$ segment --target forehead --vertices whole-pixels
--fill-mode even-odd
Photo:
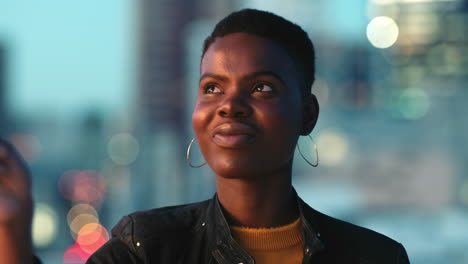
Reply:
[[[273,71],[286,79],[293,78],[294,68],[294,63],[285,50],[273,41],[259,36],[247,33],[233,33],[217,39],[216,39],[205,53],[201,63],[201,73],[212,72],[228,72],[234,74],[246,74],[257,71],[264,71],[266,70]]]

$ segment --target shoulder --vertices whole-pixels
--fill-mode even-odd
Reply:
[[[147,252],[157,253],[161,256],[183,245],[182,243],[195,231],[198,221],[202,221],[202,217],[210,200],[202,202],[154,209],[136,212],[123,217],[112,229],[112,238],[100,249],[91,257],[95,262],[88,263],[114,263],[112,257],[118,255],[120,260],[124,256],[129,259],[144,260]],[[96,262],[101,259],[112,260],[105,262]],[[127,263],[140,263],[136,261]],[[117,263],[126,263],[128,262],[114,262]]]
[[[394,245],[399,243],[396,241],[382,234],[367,228],[350,223],[324,214],[317,211],[317,220],[319,224],[320,228],[320,232],[334,238],[339,237],[339,241],[357,243],[358,246],[362,243],[369,243],[373,244],[389,246]]]
[[[149,210],[136,212],[122,218],[112,230],[112,237],[118,237],[126,242],[140,242],[152,239],[155,235],[159,238],[174,235],[174,232],[179,233],[184,233],[192,230],[203,214],[209,202],[209,200],[203,202],[158,208]],[[133,241],[128,241],[130,239]]]
[[[385,235],[364,227],[340,220],[319,212],[309,207],[308,212],[313,214],[313,225],[320,234],[320,240],[324,243],[326,252],[334,254],[338,253],[343,256],[347,256],[347,259],[355,259],[360,263],[409,263],[405,249],[400,243]]]

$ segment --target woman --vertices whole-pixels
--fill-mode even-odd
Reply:
[[[314,78],[314,52],[312,43],[305,32],[298,26],[272,13],[249,9],[245,9],[231,14],[218,23],[212,33],[205,41],[200,69],[200,81],[192,122],[198,144],[207,163],[215,173],[217,192],[212,199],[199,203],[156,209],[132,214],[123,218],[112,230],[113,237],[92,256],[86,263],[409,263],[402,245],[376,232],[335,219],[320,213],[311,208],[298,197],[291,184],[293,155],[299,136],[307,136],[315,126],[319,110],[316,98],[310,91]]]

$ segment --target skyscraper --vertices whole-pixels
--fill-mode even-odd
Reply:
[[[183,37],[184,27],[194,18],[195,6],[196,1],[184,1],[180,0],[164,1],[141,0],[139,11],[140,22],[139,29],[139,41],[138,66],[139,106],[143,120],[148,126],[150,130],[168,129],[175,133],[182,133],[184,126],[182,120],[184,107],[183,69]]]
[[[0,136],[4,135],[5,134],[8,127],[7,124],[7,112],[6,91],[6,51],[4,47],[0,44]]]

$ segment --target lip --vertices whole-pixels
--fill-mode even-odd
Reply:
[[[239,148],[243,147],[252,143],[255,137],[256,133],[256,129],[252,126],[244,123],[236,122],[230,122],[228,123],[224,123],[216,127],[213,132],[212,137],[215,144],[221,147],[226,148]]]

